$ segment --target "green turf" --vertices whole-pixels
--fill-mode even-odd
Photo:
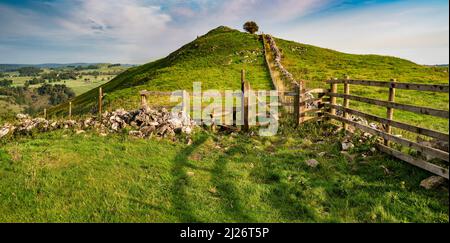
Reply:
[[[360,158],[353,161],[346,159],[340,152],[338,139],[339,135],[329,136],[330,127],[319,128],[314,125],[310,125],[300,130],[287,129],[278,136],[267,138],[238,135],[214,135],[204,132],[196,134],[193,145],[154,139],[147,140],[130,138],[126,135],[111,135],[103,138],[91,133],[75,135],[68,131],[54,132],[8,142],[0,146],[0,222],[448,222],[448,189],[439,189],[428,191],[419,187],[420,181],[430,175],[419,169],[377,153],[364,160]],[[369,149],[371,144],[359,144],[353,152],[359,154]],[[304,161],[315,158],[321,164],[316,168],[309,168]],[[317,156],[321,152],[327,152],[324,157]],[[392,173],[387,175],[384,168]]]

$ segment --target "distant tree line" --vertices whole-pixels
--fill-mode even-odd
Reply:
[[[50,96],[49,101],[50,105],[55,105],[66,102],[70,99],[75,97],[75,95],[74,91],[65,85],[56,84],[54,85],[48,84],[44,84],[37,89],[38,94],[42,96],[46,95]]]
[[[41,86],[35,89],[31,89],[27,86],[9,87],[0,87],[0,95],[9,96],[14,98],[16,103],[22,105],[28,105],[33,106],[35,101],[38,99],[47,99],[49,105],[57,105],[65,102],[70,99],[75,97],[75,92],[70,88],[65,85],[61,84],[54,84],[56,85],[48,84],[42,84]]]
[[[43,70],[39,68],[33,67],[23,67],[16,70],[19,72],[19,76],[36,76],[40,74]]]
[[[97,65],[93,65],[85,66],[78,65],[80,66],[75,67],[74,70],[77,71],[88,70],[97,69],[101,68]]]
[[[121,64],[119,63],[117,64],[112,64],[108,65],[108,68],[121,66]]]

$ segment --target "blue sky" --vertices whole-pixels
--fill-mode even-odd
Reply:
[[[218,26],[224,25],[239,29],[246,20],[254,20],[258,22],[263,32],[286,39],[333,49],[349,53],[390,55],[405,58],[421,64],[449,64],[449,0],[241,0],[70,0],[27,0],[23,1],[11,0],[0,0],[0,63],[59,63],[82,62],[144,63],[165,56],[188,42]]]

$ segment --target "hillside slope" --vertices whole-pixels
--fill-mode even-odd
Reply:
[[[130,108],[136,108],[139,99],[138,94],[140,90],[165,91],[172,91],[181,89],[192,90],[192,82],[202,82],[202,89],[240,89],[240,71],[244,68],[247,72],[247,79],[255,89],[271,89],[271,81],[264,61],[261,43],[258,36],[244,33],[225,27],[219,27],[200,37],[164,58],[141,66],[130,69],[103,86],[104,92],[108,93],[105,100],[106,108],[115,108],[119,107]],[[75,114],[90,112],[95,105],[98,91],[93,90],[76,98],[73,102]],[[52,114],[63,114],[67,109],[67,105],[62,105],[52,110]]]
[[[353,79],[359,79],[387,81],[395,78],[399,82],[434,84],[449,84],[448,67],[435,67],[419,65],[407,60],[394,57],[375,55],[362,55],[348,54],[332,50],[280,39],[276,39],[277,46],[282,50],[283,57],[282,63],[297,80],[306,80],[306,88],[329,88],[325,81],[331,78],[342,78],[346,75]],[[444,110],[449,110],[449,95],[445,93],[439,93],[398,90],[396,96],[396,102],[407,104]],[[396,110],[394,118],[399,121],[448,133],[449,120],[445,119],[426,116],[404,111]],[[383,100],[388,100],[388,92],[386,88],[367,87],[351,85],[351,94]],[[383,117],[386,116],[386,108],[352,101],[350,106],[355,109]],[[403,131],[398,130],[394,132],[404,136],[410,136]],[[344,85],[339,85],[341,93]],[[338,100],[341,104],[343,100]]]
[[[280,39],[276,39],[278,47],[282,49],[283,55],[283,65],[298,79],[307,80],[310,86],[323,86],[323,82],[332,77],[342,78],[347,75],[354,79],[364,79],[388,81],[394,77],[399,82],[426,83],[448,83],[448,67],[435,67],[419,65],[407,60],[395,57],[376,55],[361,55],[349,54],[305,44]]]

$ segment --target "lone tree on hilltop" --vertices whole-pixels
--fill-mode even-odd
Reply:
[[[254,34],[259,31],[259,26],[253,21],[248,21],[250,22],[246,22],[243,27],[246,31],[252,34]]]

